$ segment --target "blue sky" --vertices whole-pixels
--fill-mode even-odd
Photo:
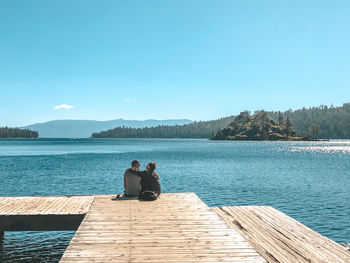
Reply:
[[[186,118],[194,120],[207,120],[236,114],[244,110],[283,110],[322,105],[339,105],[350,100],[350,1],[291,1],[197,0],[139,0],[83,1],[72,0],[32,1],[0,0],[0,126],[17,126],[57,119],[85,119],[106,120],[119,118],[140,120],[152,118],[159,119]]]

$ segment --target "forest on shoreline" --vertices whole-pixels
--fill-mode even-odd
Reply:
[[[231,123],[235,117],[231,116],[229,117],[223,118],[216,120],[210,121],[206,121],[194,122],[189,124],[181,125],[176,125],[172,126],[168,125],[164,125],[155,127],[135,128],[123,127],[119,127],[105,131],[97,133],[93,133],[92,136],[94,138],[209,138],[215,134],[216,132],[225,127]]]
[[[0,138],[38,138],[39,135],[37,131],[33,131],[28,129],[12,128],[6,127],[0,127]]]
[[[276,111],[256,111],[252,116],[248,110],[244,111],[253,117],[260,112],[264,112],[270,120],[265,119],[264,123],[269,123],[269,130],[263,125],[258,125],[259,122],[251,119],[247,127],[240,127],[244,130],[236,129],[237,134],[233,133],[227,133],[227,128],[225,131],[227,136],[232,136],[228,139],[239,139],[239,136],[244,135],[241,139],[252,140],[259,138],[269,140],[285,139],[289,137],[296,137],[293,139],[303,139],[307,140],[324,139],[350,139],[350,103],[346,103],[338,107],[321,105],[321,106],[309,108],[304,108],[296,110],[289,110],[284,112]],[[223,135],[222,130],[228,127],[237,127],[237,121],[234,125],[235,120],[239,115],[207,121],[200,121],[182,125],[164,125],[153,127],[140,128],[118,127],[104,131],[93,133],[91,138],[202,138],[223,139]],[[16,128],[0,127],[0,138],[39,138],[38,132],[33,130]],[[291,133],[281,126],[276,128],[280,123],[282,119],[289,122],[293,131]],[[251,137],[252,134],[244,134],[243,130],[248,131],[252,126],[256,133]],[[265,130],[264,135],[261,130]],[[276,137],[276,133],[280,134]]]
[[[283,112],[278,111],[266,112],[271,119],[278,123],[279,117],[283,118],[284,120],[289,119],[291,123],[295,137],[302,137],[306,139],[350,139],[350,103],[346,103],[338,107],[321,105],[317,107],[299,109],[294,111],[290,110]],[[234,120],[236,115],[216,120],[195,122],[190,124],[171,126],[161,126],[145,128],[136,128],[120,127],[92,134],[92,138],[214,138],[218,132],[231,124]]]

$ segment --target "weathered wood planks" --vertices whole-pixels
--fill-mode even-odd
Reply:
[[[76,262],[196,262],[267,262],[234,230],[229,228],[222,219],[200,200],[195,194],[188,193],[180,194],[162,194],[161,198],[152,202],[143,202],[136,199],[112,200],[113,196],[96,196],[90,209],[63,256],[61,263]]]
[[[228,225],[240,233],[268,262],[289,262],[326,263],[350,263],[350,252],[345,249],[339,244],[321,235],[281,212],[269,206],[238,206],[236,207],[230,207],[212,208],[212,210],[222,217]]]
[[[61,260],[62,263],[95,262],[233,262],[312,262],[350,263],[350,253],[344,247],[317,233],[272,207],[262,206],[251,206],[208,208],[194,193],[178,193],[174,194],[163,194],[159,200],[152,202],[143,202],[136,199],[115,199],[110,195],[86,196],[50,196],[28,197],[0,197],[0,244],[4,231],[29,230],[78,230],[72,240]]]
[[[0,197],[0,216],[13,215],[76,215],[81,214],[85,215],[88,211],[93,201],[94,196],[30,196],[8,197]]]
[[[76,230],[79,226],[85,215],[93,202],[94,196],[38,196],[34,197],[30,196],[26,197],[0,197],[0,231],[38,231],[61,230]]]

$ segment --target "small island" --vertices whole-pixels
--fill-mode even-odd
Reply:
[[[0,127],[0,138],[38,138],[39,135],[37,131],[33,131],[28,129],[12,128],[6,127]]]
[[[218,131],[211,139],[214,140],[268,140],[274,141],[281,140],[309,140],[309,136],[297,137],[293,129],[293,125],[291,121],[287,116],[286,121],[280,113],[278,117],[278,122],[274,121],[268,114],[265,110],[255,112],[253,116],[247,111],[242,112],[226,127]]]

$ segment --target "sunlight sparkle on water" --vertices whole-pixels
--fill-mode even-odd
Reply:
[[[350,142],[348,141],[331,141],[326,143],[322,142],[315,142],[315,144],[311,145],[308,147],[292,147],[291,151],[302,152],[309,152],[330,153],[336,153],[349,154],[350,152]]]

